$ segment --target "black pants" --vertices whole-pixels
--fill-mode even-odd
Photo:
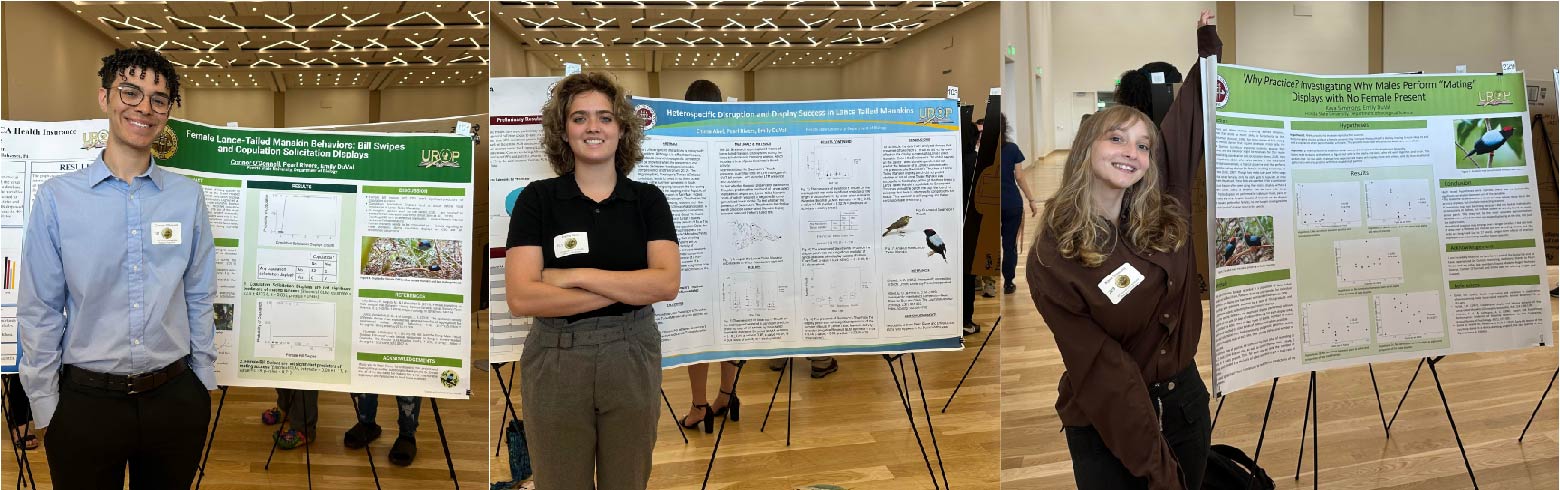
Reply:
[[[45,446],[51,477],[57,490],[124,488],[125,469],[128,464],[131,490],[190,488],[197,469],[211,412],[209,393],[192,371],[187,371],[149,392],[130,394],[77,385],[62,375],[56,412],[45,434]]]
[[[1013,284],[1016,274],[1016,269],[1019,259],[1017,247],[1017,239],[1022,227],[1024,214],[1026,208],[1022,204],[1012,207],[1006,206],[1002,207],[1001,224],[1002,270],[1004,281],[1004,285]]]
[[[30,422],[32,418],[29,400],[19,380],[19,376],[15,374],[0,375],[0,382],[4,382],[5,394],[5,404],[7,409],[6,418],[11,428],[24,426]]]
[[[1175,384],[1174,389],[1168,389],[1168,383],[1157,383],[1149,387],[1150,395],[1159,399],[1162,410],[1163,434],[1180,464],[1188,489],[1200,490],[1206,466],[1211,441],[1211,424],[1208,408],[1210,396],[1193,363],[1172,378]],[[1092,426],[1080,427],[1064,427],[1073,466],[1075,481],[1079,490],[1110,489],[1147,489],[1147,480],[1133,476],[1104,443],[1096,429]]]

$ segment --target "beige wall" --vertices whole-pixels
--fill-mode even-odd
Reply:
[[[1000,86],[999,5],[987,4],[900,42],[888,50],[877,52],[844,66],[842,98],[943,98],[948,85],[958,85],[962,94],[987,94],[991,88]],[[972,98],[965,95],[966,102],[975,104],[977,113],[984,112],[984,96]]]
[[[532,76],[527,68],[527,57],[519,42],[507,29],[495,25],[490,30],[491,74],[495,77],[519,77]]]
[[[380,101],[380,120],[385,121],[400,121],[485,113],[487,90],[475,91],[470,86],[449,87],[386,88],[382,91]],[[290,120],[293,116],[290,108],[287,115]]]
[[[19,120],[54,121],[100,118],[105,117],[97,103],[97,91],[101,84],[96,74],[101,65],[101,58],[110,55],[116,47],[114,40],[95,30],[55,3],[5,2],[0,8],[3,24],[4,52],[0,58],[5,65],[5,78],[0,101],[4,119]],[[176,108],[172,116],[183,117]]]
[[[766,68],[755,72],[755,100],[766,101],[793,101],[839,99],[843,98],[843,67],[832,67],[830,68]]]
[[[740,99],[745,97],[745,76],[743,71],[733,69],[729,70],[668,70],[660,72],[660,93],[657,97],[672,99],[683,99],[690,84],[697,80],[704,79],[713,82],[720,87],[723,97],[735,97]]]
[[[177,117],[208,124],[222,126],[229,122],[237,122],[241,127],[269,128],[274,126],[274,94],[268,89],[206,89],[185,89],[183,108],[176,112]]]
[[[1053,140],[1055,148],[1069,148],[1082,114],[1095,112],[1095,91],[1113,91],[1115,81],[1122,72],[1156,61],[1168,61],[1184,74],[1191,70],[1197,54],[1195,30],[1199,11],[1215,9],[1215,2],[1174,2],[1152,3],[1126,2],[1057,2],[1050,5],[1049,20],[1050,35],[1053,70],[1046,66],[1045,73],[1051,75],[1041,81],[1051,85],[1050,112],[1053,118]],[[1046,20],[1032,17],[1035,22]],[[1240,48],[1245,53],[1245,43]]]
[[[1238,2],[1236,6],[1238,29],[1237,40],[1242,64],[1284,71],[1323,74],[1360,74],[1369,72],[1368,25],[1368,2]],[[1296,16],[1296,6],[1311,9],[1311,16]],[[1426,29],[1446,37],[1447,31]],[[1386,8],[1391,9],[1391,1]]]
[[[1518,68],[1547,77],[1557,62],[1557,3],[1550,2],[1386,2],[1384,9],[1383,70],[1390,72],[1417,71],[1454,73],[1456,65],[1467,65],[1469,72],[1499,72],[1501,60],[1516,60]]]
[[[329,125],[362,124],[370,122],[369,91],[360,89],[293,89],[286,92],[285,101],[285,119],[286,127],[299,127]]]

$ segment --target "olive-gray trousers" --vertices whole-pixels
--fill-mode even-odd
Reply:
[[[649,480],[661,406],[661,339],[650,306],[623,315],[591,318],[572,322],[554,318],[537,318],[526,338],[520,363],[522,408],[537,488],[549,490],[601,489],[622,490],[646,489]]]

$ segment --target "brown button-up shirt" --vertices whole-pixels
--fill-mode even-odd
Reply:
[[[1204,322],[1196,280],[1194,248],[1189,234],[1181,248],[1169,253],[1135,250],[1123,238],[1099,267],[1087,268],[1077,261],[1060,257],[1054,237],[1043,231],[1027,257],[1026,276],[1035,305],[1053,333],[1066,369],[1060,381],[1057,409],[1064,425],[1095,427],[1106,445],[1133,475],[1147,478],[1151,489],[1182,489],[1183,474],[1171,448],[1165,440],[1146,385],[1166,380],[1192,363]],[[1203,104],[1199,71],[1195,62],[1162,124],[1163,144],[1157,150],[1163,189],[1179,201],[1188,221],[1191,217],[1191,186],[1194,173],[1200,171],[1203,154]],[[1099,283],[1125,262],[1144,275],[1141,283],[1114,305],[1100,288]],[[1199,57],[1221,54],[1222,44],[1213,25],[1198,29]],[[1116,239],[1125,231],[1116,229]]]

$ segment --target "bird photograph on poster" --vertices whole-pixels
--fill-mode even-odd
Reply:
[[[1456,169],[1466,169],[1508,167],[1520,167],[1526,164],[1523,153],[1523,125],[1520,117],[1502,117],[1459,120],[1455,122],[1455,141],[1457,146]]]
[[[1217,220],[1218,239],[1214,240],[1214,258],[1218,268],[1264,262],[1274,261],[1273,238],[1273,216],[1252,216],[1250,217],[1222,218]]]
[[[420,278],[450,280],[461,280],[462,274],[461,242],[456,240],[384,237],[364,237],[360,271],[361,275],[404,278]]]

